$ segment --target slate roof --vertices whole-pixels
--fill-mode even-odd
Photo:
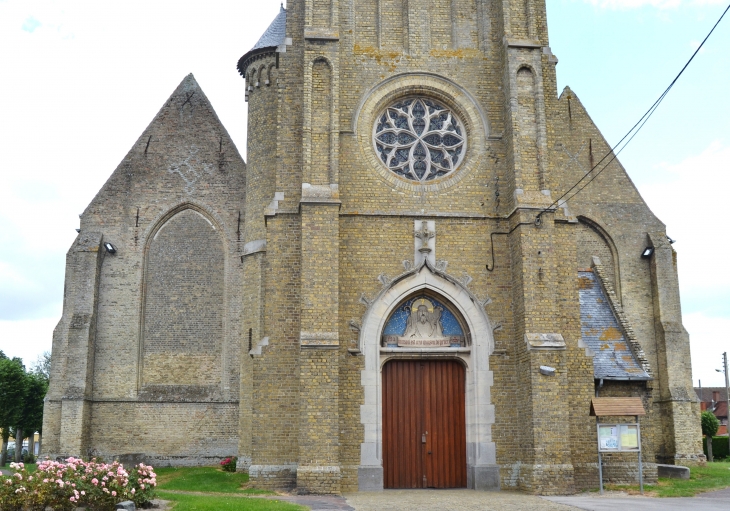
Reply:
[[[239,59],[237,66],[239,73],[244,77],[247,68],[250,63],[258,58],[275,51],[275,49],[286,42],[286,16],[287,12],[282,5],[280,12],[254,46]]]
[[[286,9],[284,9],[282,4],[280,12],[273,21],[258,41],[249,52],[262,48],[275,47],[283,44],[285,39],[286,19]]]
[[[593,361],[595,379],[620,380],[648,380],[652,378],[644,371],[634,355],[628,343],[610,304],[595,274],[591,271],[579,271],[579,290],[581,321],[581,332],[584,343],[595,353]]]
[[[713,392],[719,392],[719,401],[726,401],[726,387],[702,387],[701,389],[698,387],[694,387],[695,392],[700,400],[700,401],[705,402],[711,402],[713,399]]]

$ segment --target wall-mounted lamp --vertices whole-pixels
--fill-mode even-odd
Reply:
[[[548,376],[553,376],[555,375],[556,369],[552,367],[548,366],[540,366],[539,371],[542,374]]]
[[[78,228],[76,229],[75,229],[77,233],[80,233],[81,230]]]
[[[677,241],[668,236],[665,237],[667,237],[667,241],[671,244],[673,244]]]
[[[112,244],[108,242],[104,242],[103,244],[107,252],[111,254],[115,254],[116,252],[116,248]]]
[[[646,247],[642,253],[641,256],[643,258],[649,258],[653,255],[654,251],[654,248],[652,247]]]

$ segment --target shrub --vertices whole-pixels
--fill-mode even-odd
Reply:
[[[725,436],[717,436],[712,438],[712,442],[713,458],[728,458],[730,455],[729,441],[729,437]],[[707,442],[703,441],[703,448],[706,456],[707,454],[707,448],[706,443]]]
[[[719,428],[719,421],[712,412],[708,411],[703,411],[701,415],[701,422],[702,434],[706,436],[714,436]]]
[[[156,476],[152,467],[141,464],[136,466],[128,473],[118,461],[111,464],[99,463],[94,460],[87,462],[74,458],[68,458],[64,464],[46,459],[37,465],[37,471],[32,474],[27,471],[23,463],[11,464],[11,468],[17,471],[12,476],[0,478],[0,507],[3,511],[42,510],[49,506],[55,510],[65,511],[85,506],[97,511],[113,510],[118,502],[131,499],[139,507],[153,498]]]
[[[220,462],[223,471],[230,472],[236,472],[237,457],[229,457]]]

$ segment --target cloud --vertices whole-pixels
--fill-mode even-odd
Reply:
[[[0,224],[4,225],[0,232],[0,320],[15,320],[45,317],[59,310],[63,295],[64,263],[66,251],[76,235],[74,229],[79,223],[74,218],[74,204],[65,204],[58,195],[58,185],[25,178],[10,171],[7,176],[3,176],[5,186],[0,193]],[[28,168],[27,164],[15,168]]]
[[[730,317],[727,305],[730,301],[730,268],[724,261],[722,255],[730,245],[730,241],[724,234],[728,232],[726,204],[726,190],[730,189],[730,175],[727,171],[727,163],[730,159],[730,144],[715,139],[700,154],[694,155],[676,164],[660,164],[652,182],[641,184],[641,193],[652,210],[667,226],[667,234],[678,241],[673,245],[678,254],[679,279],[683,305],[688,312],[703,311],[710,315]]]
[[[588,2],[595,6],[610,9],[634,9],[643,7],[648,5],[660,9],[671,9],[679,7],[683,0],[588,0]]]
[[[14,320],[38,318],[46,317],[53,314],[60,313],[63,296],[63,273],[58,271],[57,267],[63,267],[63,256],[29,254],[21,252],[10,254],[5,250],[0,256],[0,316],[0,320]]]
[[[635,9],[647,6],[653,7],[662,10],[671,9],[675,9],[683,5],[699,6],[708,5],[724,5],[725,0],[694,0],[690,1],[684,0],[583,0],[588,3],[601,8],[613,9],[617,10],[622,9]]]
[[[33,33],[35,29],[39,27],[42,24],[38,20],[31,16],[24,21],[24,22],[21,28],[25,31],[31,33]]]
[[[730,318],[711,317],[702,313],[684,314],[683,322],[690,335],[690,343],[692,363],[693,380],[695,387],[701,379],[703,387],[716,386],[725,386],[724,374],[715,371],[722,368],[722,352],[730,352],[730,343],[727,339],[726,332],[730,331]]]
[[[11,321],[0,320],[0,338],[2,342],[0,348],[7,357],[21,357],[26,367],[30,367],[35,360],[45,351],[51,351],[53,330],[59,320],[58,316],[33,320]]]
[[[14,50],[0,53],[0,67],[4,70],[3,93],[8,100],[0,108],[3,124],[14,128],[4,132],[0,157],[0,263],[0,321],[30,320],[60,314],[64,285],[65,254],[75,237],[81,214],[181,79],[193,71],[240,149],[245,152],[246,114],[242,80],[235,69],[235,62],[254,43],[279,11],[279,0],[262,0],[258,3],[213,1],[204,11],[195,11],[196,3],[186,0],[174,3],[137,0],[113,3],[85,0],[0,0],[0,47]],[[31,32],[20,29],[32,20],[41,23]],[[245,17],[253,30],[240,32],[240,20]]]
[[[652,210],[667,225],[667,234],[677,240],[674,246],[677,256],[684,325],[690,334],[690,340],[694,385],[701,379],[703,386],[724,386],[724,375],[714,370],[721,367],[721,353],[730,349],[726,334],[730,329],[730,267],[726,264],[724,255],[730,246],[730,239],[726,239],[726,191],[730,185],[730,175],[727,171],[727,163],[730,159],[730,142],[714,139],[700,152],[674,164],[660,163],[654,171],[651,180],[640,186],[642,195]]]

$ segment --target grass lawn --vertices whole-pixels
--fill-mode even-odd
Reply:
[[[660,478],[657,485],[644,485],[645,492],[650,492],[659,497],[690,497],[704,492],[722,489],[730,487],[730,462],[726,461],[709,463],[704,467],[690,467],[690,480]],[[627,486],[619,485],[606,485],[605,488],[609,490],[622,490],[631,493],[639,493],[639,484]]]
[[[169,468],[156,468],[155,473],[157,474],[158,490],[173,490],[195,492],[218,493],[263,494],[270,494],[274,492],[241,487],[249,481],[248,474],[237,472],[225,472],[216,467],[171,467]]]
[[[174,502],[173,511],[292,511],[306,511],[305,507],[275,500],[270,500],[232,496],[212,496],[190,495],[158,491],[158,497],[162,499]]]
[[[161,468],[155,469],[158,483],[157,492],[159,498],[174,502],[174,511],[242,510],[251,511],[304,511],[305,507],[279,501],[253,498],[248,498],[247,495],[256,494],[273,494],[273,492],[241,487],[249,482],[248,474],[225,472],[216,467],[181,467],[177,468]],[[186,492],[206,493],[210,495],[177,493]]]

